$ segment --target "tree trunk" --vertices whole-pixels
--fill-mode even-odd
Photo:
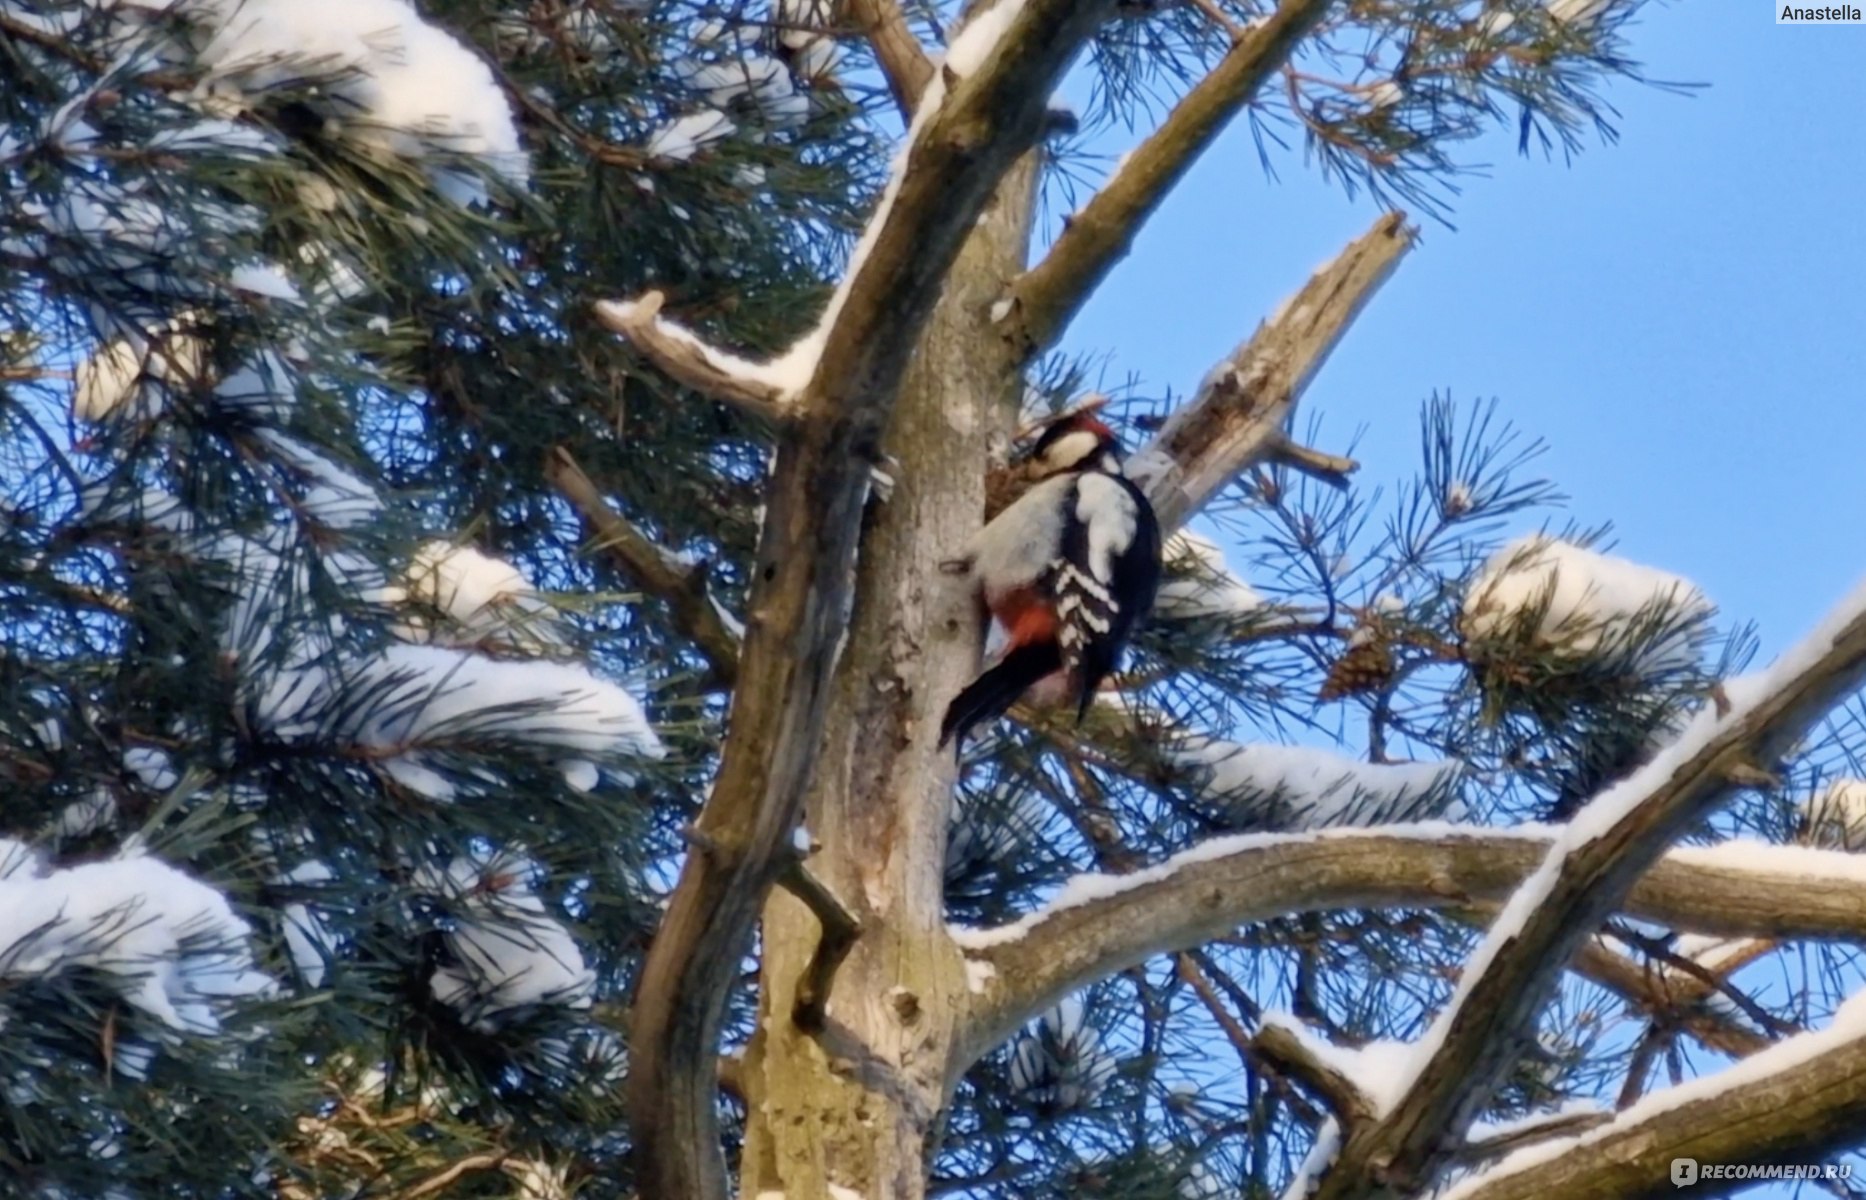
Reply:
[[[862,932],[834,979],[823,1030],[811,1033],[792,1021],[796,992],[820,940],[817,918],[794,896],[775,891],[763,914],[760,1017],[741,1072],[749,1120],[739,1195],[780,1192],[789,1200],[830,1200],[832,1185],[871,1200],[915,1200],[924,1195],[926,1166],[956,1073],[954,1030],[970,995],[962,957],[944,932],[943,861],[955,768],[953,751],[935,749],[942,709],[976,669],[982,621],[964,582],[940,571],[978,527],[983,512],[985,467],[993,450],[1002,451],[1022,388],[1014,351],[994,330],[989,310],[1026,261],[1039,154],[1032,152],[1009,172],[959,257],[910,367],[886,443],[896,484],[890,500],[872,506],[862,543],[851,623],[807,805],[807,826],[820,846],[808,867],[861,921]]]

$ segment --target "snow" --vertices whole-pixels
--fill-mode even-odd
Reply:
[[[271,994],[274,982],[255,968],[249,943],[250,926],[233,913],[225,897],[211,887],[154,858],[134,857],[86,864],[48,873],[31,864],[0,877],[0,981],[11,985],[84,967],[114,977],[124,1000],[175,1030],[203,1034],[218,1033],[226,1006],[238,999]]]
[[[536,865],[516,854],[456,856],[444,870],[428,867],[416,872],[414,890],[431,894],[447,905],[453,919],[445,929],[445,941],[458,962],[437,968],[430,984],[436,1000],[458,1009],[482,1028],[491,1028],[487,1018],[510,1010],[545,1003],[583,1009],[591,1004],[595,979],[573,937],[561,922],[548,915],[543,901],[532,888]]]
[[[1337,1119],[1328,1116],[1318,1130],[1310,1150],[1282,1193],[1282,1200],[1303,1200],[1314,1191],[1325,1171],[1331,1166],[1341,1147],[1341,1132]]]
[[[696,90],[703,93],[714,109],[723,110],[743,96],[763,114],[766,123],[775,129],[793,128],[807,120],[809,109],[807,98],[796,90],[789,70],[777,59],[757,53],[745,53],[730,61],[679,64],[676,68]]]
[[[998,0],[995,4],[974,16],[948,47],[943,66],[962,79],[974,74],[989,61],[1006,32],[1023,10],[1023,0]]]
[[[1185,619],[1239,616],[1257,611],[1264,603],[1262,596],[1230,570],[1222,550],[1212,539],[1184,528],[1166,538],[1162,555],[1167,574],[1157,593],[1154,610],[1157,619]]]
[[[271,430],[259,430],[256,435],[303,481],[301,505],[305,515],[331,528],[353,528],[370,522],[382,511],[383,505],[374,488],[360,476],[322,453],[290,437]]]
[[[98,423],[118,413],[137,419],[153,418],[162,412],[162,392],[149,384],[159,381],[184,390],[202,378],[208,356],[204,341],[182,330],[194,324],[191,315],[160,323],[148,337],[127,331],[105,341],[75,369],[72,405],[73,416],[82,421]]]
[[[1772,1077],[1787,1074],[1804,1065],[1832,1055],[1855,1056],[1859,1051],[1858,1041],[1866,1037],[1866,990],[1854,994],[1839,1008],[1828,1028],[1792,1036],[1720,1070],[1650,1093],[1617,1113],[1613,1120],[1579,1134],[1531,1144],[1499,1160],[1492,1168],[1464,1179],[1439,1195],[1438,1200],[1457,1200],[1506,1177],[1522,1173],[1587,1146],[1613,1138],[1625,1130],[1692,1103],[1711,1099],[1728,1092],[1750,1089]]]
[[[1547,0],[1546,8],[1551,18],[1560,23],[1567,24],[1577,24],[1590,23],[1601,15],[1613,0]]]
[[[1287,830],[1382,824],[1439,815],[1452,806],[1462,769],[1456,761],[1371,764],[1318,748],[1272,744],[1240,744],[1195,734],[1181,734],[1162,745],[1162,754],[1201,775],[1203,794],[1240,825]]]
[[[1013,1049],[1009,1078],[1014,1090],[1030,1093],[1038,1103],[1056,1110],[1070,1111],[1091,1105],[1116,1072],[1117,1062],[1089,1021],[1079,999],[1069,996],[1048,1011],[1020,1035]]]
[[[586,794],[594,790],[601,782],[601,773],[596,764],[584,759],[575,759],[562,764],[561,771],[567,786],[579,793]]]
[[[562,638],[552,626],[553,608],[513,564],[470,547],[432,540],[417,550],[402,577],[400,597],[432,608],[454,625],[461,640],[470,643],[490,638],[533,647],[562,645]],[[426,630],[406,629],[398,631],[405,637],[425,641]]]
[[[118,811],[116,800],[111,793],[99,788],[65,806],[51,824],[51,833],[60,838],[83,838],[109,826],[116,818]],[[4,878],[6,873],[4,869],[5,849],[0,846],[0,878]]]
[[[237,267],[230,273],[229,282],[233,288],[256,296],[297,305],[303,305],[303,298],[296,286],[276,263],[256,262]]]
[[[1468,586],[1463,601],[1463,632],[1472,640],[1507,639],[1521,630],[1521,622],[1540,612],[1532,636],[1544,649],[1570,657],[1627,657],[1626,667],[1648,673],[1689,667],[1698,661],[1714,608],[1694,583],[1674,574],[1537,533],[1515,541],[1494,554]],[[1672,615],[1655,637],[1645,633],[1659,614]]]
[[[230,86],[255,99],[274,89],[289,88],[342,132],[367,146],[418,160],[433,152],[474,157],[516,189],[528,185],[529,168],[507,100],[489,68],[474,51],[422,18],[407,0],[190,0],[181,0],[175,7],[205,25],[209,35],[197,48],[197,60],[210,72],[201,89]],[[453,165],[437,162],[429,165],[431,177],[441,192],[462,205],[487,199],[481,180]]]
[[[1378,109],[1390,107],[1399,104],[1405,99],[1406,93],[1404,87],[1395,80],[1387,80],[1371,88],[1367,94],[1367,103],[1373,108]]]
[[[1722,715],[1715,705],[1703,705],[1679,735],[1630,776],[1597,795],[1562,828],[1539,868],[1516,890],[1465,967],[1458,988],[1422,1040],[1417,1060],[1421,1070],[1436,1052],[1461,1009],[1502,949],[1516,940],[1530,916],[1546,902],[1569,858],[1590,842],[1614,829],[1727,729],[1747,719],[1752,709],[1798,681],[1829,649],[1848,625],[1866,616],[1866,583],[1861,583],[1811,633],[1762,672],[1729,681],[1724,689],[1730,705]],[[1670,852],[1675,862],[1720,862],[1744,869],[1767,870],[1771,862],[1791,871],[1819,861],[1859,864],[1852,855],[1734,841],[1710,848],[1682,847]],[[1850,877],[1859,868],[1845,868]],[[1732,865],[1733,852],[1741,859]]]
[[[1288,845],[1303,845],[1335,838],[1365,838],[1368,830],[1341,829],[1301,833],[1252,833],[1209,839],[1155,866],[1121,875],[1090,873],[1073,876],[1044,906],[1011,923],[983,929],[948,926],[948,933],[963,951],[979,951],[1020,940],[1044,923],[1073,908],[1108,899],[1170,879],[1175,873],[1194,865]],[[1503,829],[1454,824],[1441,821],[1425,821],[1380,828],[1379,836],[1437,843],[1462,837],[1520,837],[1535,844],[1548,841],[1552,827],[1528,824]],[[1862,862],[1862,878],[1866,878],[1866,862]]]
[[[479,737],[514,740],[594,754],[616,753],[659,759],[665,752],[635,697],[578,665],[543,661],[496,660],[442,647],[400,645],[390,647],[358,673],[358,685],[373,694],[379,687],[389,692],[356,716],[358,741],[376,747],[417,746],[448,740]]]
[[[163,750],[153,747],[133,747],[124,751],[122,757],[125,768],[137,777],[145,787],[157,792],[165,792],[173,788],[179,780],[179,774],[174,770],[169,755]]]
[[[997,974],[996,968],[991,963],[968,959],[965,961],[968,991],[975,995],[984,994]]]
[[[1381,1039],[1371,1041],[1360,1047],[1339,1046],[1316,1033],[1292,1015],[1267,1011],[1261,1020],[1264,1027],[1275,1026],[1292,1035],[1312,1058],[1350,1080],[1370,1103],[1377,1118],[1386,1114],[1400,1098],[1412,1077],[1414,1046],[1410,1043]]]
[[[989,318],[992,323],[1001,323],[1009,317],[1013,307],[1013,301],[1009,298],[1000,298],[991,305],[989,312]]]
[[[323,917],[304,902],[291,902],[282,907],[282,930],[290,957],[307,986],[314,989],[323,986],[329,960],[334,958],[339,946],[339,940]],[[311,884],[329,882],[335,878],[334,872],[323,862],[311,860],[280,876],[278,882],[285,884]]]
[[[791,394],[808,382],[808,373],[797,374],[797,363],[781,357],[765,363],[756,362],[712,346],[676,321],[658,315],[653,319],[658,332],[662,335],[685,343],[705,357],[711,367],[722,374]],[[601,300],[594,306],[612,322],[624,322],[635,320],[640,301],[619,301]]]
[[[936,64],[912,121],[891,163],[888,181],[844,269],[837,288],[813,328],[764,369],[788,395],[800,392],[813,376],[829,333],[834,327],[867,258],[878,241],[898,196],[916,144],[945,102],[947,71],[960,78],[973,73],[993,55],[1001,38],[1023,8],[1023,0],[1000,0],[992,7],[974,17],[949,46],[943,64]]]
[[[1804,807],[1807,824],[1807,839],[1815,844],[1850,850],[1866,850],[1866,779],[1843,778],[1831,781],[1817,796],[1810,797]]]
[[[725,113],[712,109],[702,111],[675,118],[661,125],[649,139],[646,150],[651,157],[667,161],[682,162],[690,160],[700,149],[731,136],[738,127]]]

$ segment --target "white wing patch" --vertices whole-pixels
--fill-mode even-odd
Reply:
[[[1116,478],[1091,471],[1078,481],[1076,516],[1086,529],[1088,537],[1088,564],[1099,586],[1096,590],[1102,598],[1108,598],[1107,585],[1113,580],[1113,554],[1132,544],[1136,533],[1138,514],[1134,499]]]

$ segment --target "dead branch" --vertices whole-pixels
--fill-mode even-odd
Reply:
[[[677,629],[695,643],[721,687],[731,687],[736,677],[740,642],[707,587],[705,564],[683,564],[613,508],[566,447],[557,447],[546,464],[546,477],[576,507],[595,534],[595,545],[609,554],[637,586],[667,604]]]
[[[673,380],[704,395],[730,405],[774,426],[780,426],[794,415],[784,389],[746,369],[754,365],[715,349],[677,323],[659,316],[666,298],[660,291],[652,291],[633,301],[597,301],[593,307],[600,323],[629,340],[652,364]]]
[[[1166,529],[1178,527],[1243,470],[1277,454],[1286,444],[1284,426],[1307,385],[1363,307],[1414,243],[1415,231],[1406,225],[1403,213],[1387,213],[1318,273],[1244,344],[1208,375],[1191,402],[1173,413],[1151,443],[1131,460],[1127,473],[1142,485]]]
[[[1334,487],[1345,488],[1348,483],[1348,477],[1359,469],[1359,463],[1350,457],[1328,453],[1301,444],[1284,435],[1276,442],[1269,455],[1270,460]]]
[[[1327,12],[1330,0],[1284,0],[1271,16],[1246,30],[1215,68],[1183,97],[1157,129],[1134,150],[1095,196],[1071,218],[1043,261],[1011,284],[1005,331],[1027,359],[1050,348],[1111,268],[1125,256],[1148,217],[1265,81],[1288,61],[1294,47]]]

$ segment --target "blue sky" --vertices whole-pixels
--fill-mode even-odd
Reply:
[[[1794,640],[1866,570],[1866,505],[1857,500],[1866,448],[1866,353],[1866,138],[1859,133],[1857,73],[1866,27],[1778,27],[1761,0],[1646,6],[1628,36],[1649,77],[1708,85],[1688,97],[1620,81],[1606,95],[1620,112],[1618,144],[1593,144],[1571,164],[1516,155],[1513,132],[1467,147],[1464,160],[1491,164],[1487,177],[1467,177],[1448,229],[1434,223],[1312,385],[1304,411],[1325,417],[1323,448],[1338,448],[1365,425],[1359,453],[1368,483],[1407,476],[1416,462],[1417,405],[1436,388],[1465,400],[1497,396],[1503,417],[1551,443],[1542,467],[1571,497],[1569,512],[1586,524],[1612,519],[1621,553],[1694,578],[1730,617],[1757,621],[1766,657]],[[1187,389],[1315,267],[1368,225],[1376,211],[1291,162],[1267,181],[1241,121],[1169,201],[1074,327],[1070,348],[1113,351],[1112,373],[1137,372],[1147,393]]]

